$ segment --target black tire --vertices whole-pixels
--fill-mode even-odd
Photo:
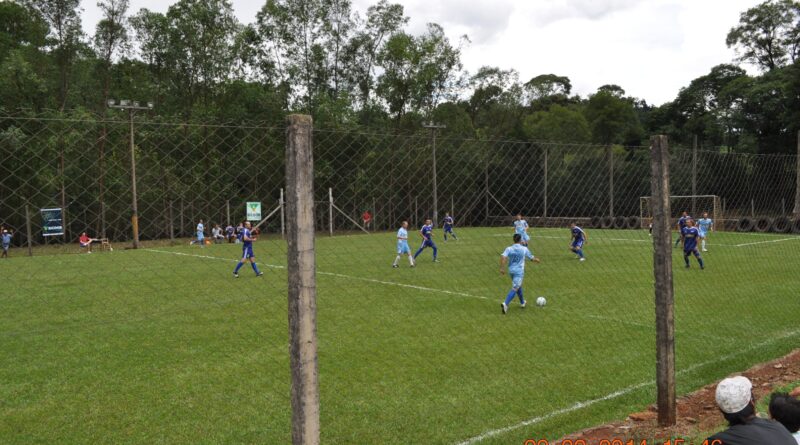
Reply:
[[[614,222],[613,218],[612,218],[608,216],[604,216],[601,220],[601,228],[604,229],[608,229],[613,227]]]
[[[736,227],[736,232],[749,232],[753,230],[754,225],[754,221],[749,218],[745,217],[738,220]]]
[[[754,231],[762,233],[769,231],[772,225],[772,219],[764,217],[759,217],[755,222],[754,227]]]
[[[792,228],[792,222],[788,218],[784,217],[779,217],[774,219],[771,229],[773,232],[780,233],[785,233],[789,232]]]
[[[592,216],[590,223],[590,227],[596,229],[601,227],[602,222],[602,218],[598,216],[594,216],[593,218]]]
[[[625,229],[627,225],[626,217],[618,216],[614,218],[613,228],[618,229]]]
[[[627,228],[630,229],[640,229],[641,227],[641,219],[637,216],[632,216],[627,219]]]

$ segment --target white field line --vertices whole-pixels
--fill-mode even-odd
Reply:
[[[796,240],[800,239],[800,237],[793,237],[791,238],[784,238],[772,240],[755,242],[739,244],[735,245],[735,247],[742,247],[761,244],[769,243],[784,242],[782,241]]]
[[[458,443],[458,445],[469,445],[477,443],[489,438],[548,420],[559,415],[571,413],[592,405],[619,397],[630,393],[646,386],[655,385],[655,380],[652,380],[627,387],[598,398],[585,401],[578,402],[570,406],[502,428],[487,431],[477,436],[472,437]],[[690,366],[677,372],[678,375],[689,373],[697,369],[731,359],[737,356],[746,354],[764,347],[777,341],[800,335],[800,329],[787,332],[779,336],[768,339],[745,349]]]

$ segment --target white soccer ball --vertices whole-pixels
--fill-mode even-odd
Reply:
[[[109,248],[110,251],[113,252],[113,248]]]
[[[536,299],[536,305],[540,307],[544,307],[546,305],[547,301],[545,297],[541,296]]]

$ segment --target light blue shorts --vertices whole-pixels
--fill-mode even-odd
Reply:
[[[510,274],[512,281],[512,287],[517,289],[521,287],[523,282],[524,274]]]
[[[707,232],[705,231],[699,231],[699,237],[702,238],[706,238],[707,234]]]
[[[522,241],[527,242],[530,240],[530,236],[525,232],[524,231],[521,235],[522,237]]]
[[[410,249],[409,245],[407,241],[400,241],[402,242],[398,242],[397,249],[397,253],[400,254],[408,254],[410,253]]]

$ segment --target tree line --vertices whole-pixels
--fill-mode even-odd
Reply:
[[[108,116],[107,99],[122,98],[156,102],[156,116],[168,120],[260,121],[279,126],[288,111],[313,114],[318,128],[360,128],[393,133],[420,131],[421,122],[432,120],[446,124],[446,136],[483,139],[537,140],[605,144],[646,145],[649,134],[667,133],[675,144],[690,144],[695,136],[703,146],[748,153],[793,153],[800,115],[800,3],[790,0],[768,0],[742,13],[725,40],[737,52],[737,60],[717,66],[682,89],[674,100],[656,107],[626,93],[620,85],[605,85],[586,97],[573,94],[568,76],[545,73],[523,81],[515,69],[487,66],[468,73],[461,64],[461,54],[469,38],[451,41],[441,26],[431,22],[423,33],[415,36],[407,30],[409,19],[401,5],[382,0],[360,13],[346,0],[267,0],[251,24],[239,23],[229,0],[179,0],[162,13],[147,10],[131,11],[128,0],[99,0],[102,17],[91,36],[82,31],[80,0],[17,0],[0,3],[0,107],[4,112],[56,110],[63,113],[86,112]],[[740,66],[741,61],[756,66],[760,73],[751,76]]]

